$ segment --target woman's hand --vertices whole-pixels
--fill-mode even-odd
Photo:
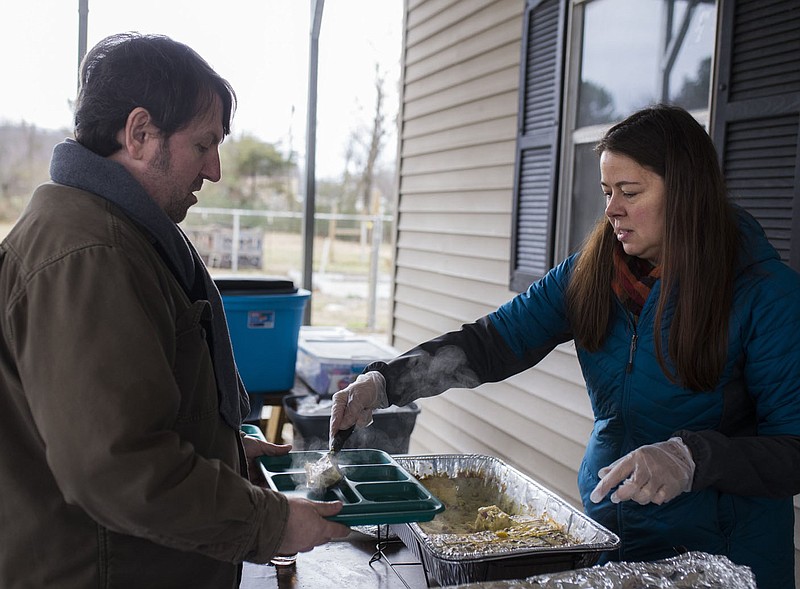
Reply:
[[[615,487],[619,486],[610,498],[612,502],[617,503],[631,499],[642,505],[649,503],[662,504],[691,489],[695,466],[691,453],[680,437],[673,437],[666,441],[640,447],[606,467],[602,468],[598,473],[600,480],[590,496],[591,502],[598,503]]]
[[[371,424],[373,409],[388,407],[385,379],[382,374],[376,371],[371,371],[358,376],[356,380],[344,389],[334,394],[332,399],[331,416],[329,431],[331,441],[339,430],[347,429],[353,426],[365,427]]]

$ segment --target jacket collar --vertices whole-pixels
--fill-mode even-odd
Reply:
[[[195,280],[195,264],[190,247],[183,233],[146,192],[139,182],[119,163],[98,155],[70,138],[55,146],[50,167],[51,178],[54,182],[88,191],[102,197],[122,209],[128,217],[138,225],[159,250],[186,291],[190,292]]]
[[[220,413],[227,423],[235,429],[239,428],[242,416],[249,413],[248,397],[236,368],[221,296],[216,286],[199,256],[177,224],[172,221],[147,193],[138,181],[119,163],[100,156],[70,138],[54,147],[50,170],[51,177],[54,182],[94,193],[119,207],[148,237],[191,299],[206,298],[210,302],[213,316],[211,333],[214,370],[220,397]]]

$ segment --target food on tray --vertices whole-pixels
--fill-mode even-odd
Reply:
[[[484,549],[488,545],[512,548],[531,547],[566,546],[580,542],[565,533],[562,527],[546,514],[528,513],[526,507],[517,504],[508,497],[501,486],[494,481],[477,475],[462,474],[456,477],[441,475],[420,477],[420,482],[445,505],[445,510],[433,520],[418,525],[439,546],[453,552],[467,552]]]
[[[327,452],[323,457],[317,461],[305,463],[306,483],[307,486],[317,492],[323,492],[328,488],[339,482],[343,478],[341,473],[333,458]]]

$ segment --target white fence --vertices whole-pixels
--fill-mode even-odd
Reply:
[[[252,257],[260,246],[260,231],[256,229],[242,229],[241,222],[243,217],[261,217],[271,221],[276,218],[296,219],[300,222],[303,218],[303,212],[270,211],[266,210],[234,209],[204,207],[194,207],[189,210],[190,215],[212,216],[210,215],[231,216],[231,223],[219,227],[215,235],[204,235],[194,230],[193,241],[199,252],[207,250],[212,257],[211,261],[230,259],[231,263],[223,265],[236,272],[243,254]],[[361,215],[330,213],[315,213],[315,220],[326,220],[334,225],[340,221],[355,221],[359,227],[358,232],[362,243],[369,239],[370,229],[374,228],[371,241],[376,255],[383,238],[383,224],[391,222],[393,217],[386,215]]]
[[[194,207],[189,210],[190,217],[186,222],[186,231],[199,253],[210,268],[225,268],[235,272],[241,269],[260,269],[262,265],[264,230],[259,227],[252,228],[242,227],[242,218],[247,217],[262,217],[271,223],[275,219],[296,219],[302,226],[303,212],[297,212],[201,207]],[[367,328],[372,329],[375,325],[380,250],[384,233],[384,223],[391,223],[393,219],[387,215],[359,215],[332,213],[315,213],[315,220],[329,221],[328,239],[324,240],[316,276],[325,275],[329,258],[327,250],[337,235],[347,234],[357,236],[363,246],[369,248],[369,264],[365,279],[367,287]],[[230,222],[218,222],[206,227],[198,227],[195,216],[208,217],[230,217]],[[348,222],[356,225],[356,229],[337,229],[338,222]],[[312,285],[300,285],[310,289]]]

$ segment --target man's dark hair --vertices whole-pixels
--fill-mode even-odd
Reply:
[[[184,128],[200,113],[208,109],[216,96],[222,101],[223,134],[228,135],[236,102],[236,96],[230,84],[213,70],[207,62],[188,46],[161,35],[146,35],[135,33],[123,33],[110,36],[101,41],[87,53],[80,67],[80,88],[75,111],[75,136],[77,141],[97,154],[106,157],[122,148],[115,136],[125,126],[128,115],[137,107],[145,108],[165,138]]]

